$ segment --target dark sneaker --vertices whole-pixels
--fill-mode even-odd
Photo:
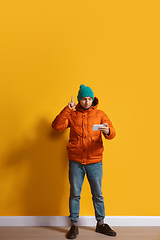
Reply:
[[[74,225],[72,225],[66,236],[67,239],[75,239],[79,233],[78,227]]]
[[[110,236],[116,236],[116,232],[110,228],[111,227],[107,224],[103,224],[101,225],[97,224],[96,228],[96,232],[104,234]]]

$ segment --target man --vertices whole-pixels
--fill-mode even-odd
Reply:
[[[72,98],[68,104],[55,119],[52,124],[53,129],[57,130],[59,132],[69,127],[70,127],[70,136],[69,141],[67,146],[69,162],[69,174],[70,190],[69,205],[70,213],[69,217],[71,221],[71,227],[66,236],[68,239],[72,239],[76,238],[79,232],[78,229],[78,221],[80,205],[80,198],[81,190],[84,179],[85,174],[86,174],[91,188],[92,198],[95,211],[95,217],[97,221],[96,232],[97,232],[111,236],[116,236],[116,232],[110,228],[109,224],[104,224],[105,212],[104,203],[102,194],[101,190],[102,170],[102,157],[104,148],[103,146],[101,132],[106,139],[113,139],[116,134],[111,122],[106,114],[102,111],[97,109],[98,105],[98,100],[95,96],[91,88],[81,84],[77,97],[79,103],[76,105]],[[97,131],[93,131],[93,125],[97,124],[104,124],[99,127]]]

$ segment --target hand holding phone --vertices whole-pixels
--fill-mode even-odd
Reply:
[[[93,126],[92,130],[95,131],[99,130],[99,127],[106,127],[106,125],[102,124],[97,124],[93,125]]]
[[[108,124],[106,123],[102,124],[97,124],[93,125],[92,131],[93,129],[93,131],[97,131],[97,130],[102,132],[107,135],[111,134],[110,133],[110,130]]]

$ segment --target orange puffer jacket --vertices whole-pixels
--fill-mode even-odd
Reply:
[[[98,100],[96,97],[91,107],[87,110],[83,109],[78,102],[75,110],[71,110],[67,105],[55,119],[52,124],[53,129],[60,132],[66,128],[70,127],[70,136],[69,141],[67,146],[68,154],[68,159],[79,162],[83,164],[88,164],[100,162],[102,161],[103,150],[104,150],[101,133],[101,131],[93,131],[92,128],[94,124],[99,124],[108,123],[110,131],[109,135],[103,134],[106,139],[113,139],[116,134],[111,122],[106,114],[102,111],[97,109],[98,104]]]

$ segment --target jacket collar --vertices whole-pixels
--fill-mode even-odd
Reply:
[[[99,103],[99,102],[98,98],[95,97],[91,107],[90,108],[86,110],[81,107],[80,103],[79,102],[76,106],[76,111],[79,111],[85,113],[83,112],[88,112],[92,111],[92,110],[97,108]]]

